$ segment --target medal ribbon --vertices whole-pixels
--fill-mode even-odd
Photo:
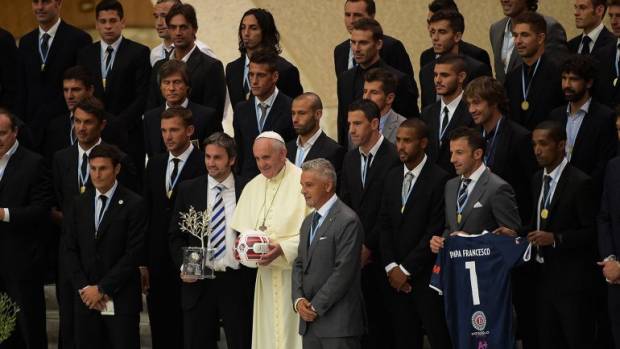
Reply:
[[[534,71],[528,83],[527,88],[525,86],[525,64],[523,64],[522,69],[522,88],[523,100],[526,101],[529,94],[529,92],[532,82],[533,81],[535,76],[542,57],[538,59],[534,69]]]

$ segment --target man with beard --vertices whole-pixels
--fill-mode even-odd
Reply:
[[[338,174],[340,170],[345,151],[339,144],[329,137],[320,127],[320,120],[322,116],[323,107],[320,97],[314,93],[310,92],[306,92],[293,100],[292,105],[292,116],[293,126],[298,137],[292,140],[287,143],[287,158],[299,168],[305,162],[313,159],[322,158],[329,160]]]

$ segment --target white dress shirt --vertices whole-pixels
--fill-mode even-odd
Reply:
[[[171,50],[175,47],[172,45],[166,47],[163,42],[151,50],[150,55],[150,60],[151,66],[154,66],[157,61],[161,60],[166,58],[165,50]],[[195,40],[195,44],[200,51],[213,58],[218,59],[214,52],[207,44],[202,42],[199,40]]]
[[[572,115],[570,111],[570,102],[567,107],[567,118],[566,127],[567,139],[565,148],[568,161],[570,161],[572,156],[572,152],[574,149],[574,145],[576,141],[579,131],[584,119],[588,113],[592,98],[590,98]]]
[[[543,185],[544,183],[544,176],[547,175],[551,176],[550,186],[549,190],[548,199],[549,203],[552,201],[555,189],[559,181],[564,169],[568,163],[568,161],[565,157],[562,161],[551,173],[547,173],[546,169],[543,170]],[[537,230],[540,230],[540,214],[543,203],[542,203],[544,191],[544,184],[541,188],[538,201],[537,220]]]
[[[593,52],[592,51],[597,40],[604,27],[604,23],[602,21],[598,26],[589,33],[588,34],[584,33],[583,32],[581,38],[582,40],[579,45],[578,49],[578,53],[582,53],[581,52],[583,48],[583,37],[586,36],[590,37],[591,40],[588,46],[589,46],[589,52]]]
[[[474,188],[478,181],[479,181],[480,177],[486,169],[486,167],[484,163],[482,163],[479,168],[474,171],[469,177],[470,181],[471,180],[469,184],[468,183],[467,191],[468,197],[472,192]],[[461,175],[461,180],[462,180],[466,177],[462,176]],[[459,189],[460,191],[460,187],[459,185]]]
[[[297,150],[296,149],[295,165],[300,168],[305,160],[313,145],[321,134],[322,134],[322,130],[319,128],[306,142],[305,144],[301,145],[300,141],[300,137],[297,138],[296,142]]]
[[[440,107],[439,122],[440,127],[438,131],[439,133],[439,138],[440,142],[442,138],[441,130],[446,127],[442,124],[444,113],[444,108],[447,107],[448,111],[448,125],[452,119],[457,108],[463,97],[463,92],[461,92],[454,100],[447,104],[445,102],[443,98],[440,99],[441,109]]]
[[[119,47],[123,38],[121,34],[115,42],[110,45],[106,43],[101,39],[100,44],[101,49],[100,50],[101,73],[103,79],[107,78],[108,70],[106,73],[106,62],[108,53],[106,52],[107,48],[111,46],[113,50],[111,59],[110,64],[110,72],[113,67],[116,55]]]
[[[39,36],[38,47],[40,47],[42,37],[44,33],[47,33],[50,37],[48,40],[48,46],[51,51],[51,49],[52,43],[54,39],[60,23],[61,21],[60,16],[57,21],[47,32],[45,31],[39,26]]]
[[[95,226],[97,231],[101,220],[100,214],[102,206],[102,202],[99,197],[102,195],[107,197],[106,205],[102,213],[104,216],[111,202],[116,189],[118,185],[118,181],[115,180],[114,184],[106,193],[102,193],[97,189],[95,190],[96,194],[94,200],[95,198]]]
[[[254,97],[255,109],[257,121],[257,126],[258,124],[260,129],[260,125],[261,111],[258,104],[262,103],[266,103],[268,107],[267,108],[265,119],[265,124],[267,123],[267,119],[279,92],[278,88],[276,87],[273,92],[272,95],[268,97],[268,98],[261,102],[256,96]]]
[[[81,171],[81,168],[83,160],[83,155],[86,154],[88,158],[89,157],[91,152],[94,147],[100,144],[101,144],[102,140],[100,137],[97,142],[91,147],[88,149],[83,149],[79,142],[77,147],[78,151],[78,164],[77,171],[78,183],[81,183],[80,175]],[[88,180],[89,174],[89,166],[87,163],[86,168],[86,180]]]
[[[221,183],[210,176],[208,176],[208,205],[212,207],[218,190],[214,188],[218,185],[222,185],[225,187],[221,192],[222,197],[224,204],[224,210],[226,222],[225,227],[225,243],[226,247],[224,255],[212,262],[213,264],[213,269],[217,271],[224,271],[228,268],[235,269],[239,269],[239,263],[234,256],[234,247],[237,236],[234,230],[229,226],[232,219],[236,205],[235,182],[234,176],[232,173]]]
[[[187,149],[183,153],[178,156],[174,156],[169,152],[168,162],[166,172],[166,183],[165,181],[166,187],[166,191],[172,190],[174,186],[178,183],[178,179],[187,160],[194,148],[193,144],[190,143]],[[174,168],[174,164],[173,159],[175,158],[179,159],[177,176],[175,184],[171,182],[171,175]]]

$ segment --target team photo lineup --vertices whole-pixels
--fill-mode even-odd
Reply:
[[[152,48],[124,36],[129,1],[105,0],[94,2],[93,35],[61,19],[66,0],[30,0],[37,27],[20,37],[0,27],[0,349],[219,349],[590,349],[620,349],[620,0],[553,0],[574,11],[574,23],[561,22],[538,11],[539,0],[494,0],[504,14],[488,28],[491,52],[463,40],[465,20],[457,5],[468,0],[430,0],[424,15],[428,31],[415,34],[431,44],[425,51],[408,53],[402,41],[384,33],[375,13],[386,1],[340,0],[347,37],[332,49],[337,106],[332,113],[324,103],[332,98],[303,88],[300,76],[305,73],[283,57],[276,17],[267,8],[242,8],[237,31],[238,58],[226,64],[196,35],[201,21],[193,5],[177,0],[152,0],[152,16],[160,45]],[[50,296],[57,305],[58,327],[50,327]],[[580,34],[571,39],[564,28],[576,28]],[[334,118],[335,129],[327,131],[327,118]],[[419,71],[415,72],[411,61],[419,57]]]

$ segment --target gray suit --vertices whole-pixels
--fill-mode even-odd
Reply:
[[[502,47],[504,38],[504,32],[509,16],[504,18],[492,24],[490,28],[490,40],[494,57],[494,67],[496,78],[503,83],[506,77],[506,73],[518,67],[522,64],[522,60],[516,51],[516,46],[511,55],[508,66],[508,70],[504,72],[505,66],[501,58]],[[566,32],[560,23],[552,17],[544,16],[547,24],[547,32],[545,46],[545,51],[554,58],[562,54],[568,53]]]
[[[298,298],[305,298],[310,301],[318,315],[314,322],[308,324],[300,318],[299,334],[303,336],[304,348],[359,348],[359,337],[363,334],[364,314],[360,280],[361,276],[360,254],[363,235],[362,225],[354,211],[338,198],[316,232],[312,243],[308,246],[312,215],[307,216],[300,229],[300,240],[297,257],[293,265],[292,276],[292,299],[293,305]]]
[[[405,117],[397,113],[393,109],[389,109],[391,110],[385,115],[386,119],[385,123],[381,132],[384,137],[389,141],[394,144],[396,143],[396,138],[397,130],[401,123],[407,119]]]
[[[462,213],[462,220],[460,224],[457,223],[457,197],[461,180],[460,176],[453,178],[447,182],[445,188],[446,228],[444,232],[444,237],[455,231],[463,231],[469,234],[478,234],[485,230],[491,232],[501,226],[517,231],[521,225],[521,220],[519,214],[514,192],[511,186],[498,176],[494,174],[487,168],[482,174],[469,195]]]

